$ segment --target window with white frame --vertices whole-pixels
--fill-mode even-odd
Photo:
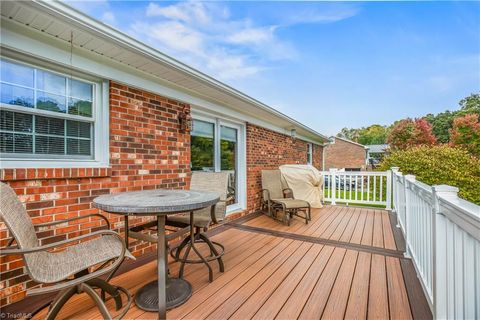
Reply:
[[[97,114],[99,101],[98,94],[102,87],[101,83],[61,73],[2,57],[0,61],[1,74],[0,83],[0,101],[1,105],[0,116],[0,152],[2,160],[15,159],[50,160],[50,159],[74,161],[79,160],[85,161],[99,159],[95,152],[95,139],[100,130],[95,130],[96,123],[99,118]]]
[[[313,147],[312,143],[308,143],[307,146],[307,164],[312,165],[313,163]]]
[[[227,211],[231,212],[245,207],[246,198],[245,193],[246,180],[245,173],[245,148],[244,127],[242,124],[229,121],[214,117],[194,115],[193,125],[193,129],[191,133],[191,171],[217,172],[224,171],[229,172],[228,195],[231,200],[228,204]]]

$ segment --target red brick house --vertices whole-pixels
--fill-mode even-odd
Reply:
[[[354,171],[366,170],[366,166],[367,148],[363,145],[347,139],[338,137],[331,137],[331,143],[324,148],[324,165],[323,163],[324,170],[328,170],[332,168],[343,169]]]
[[[52,221],[96,212],[91,203],[93,198],[102,194],[156,188],[188,188],[191,170],[231,170],[236,202],[227,209],[231,219],[260,209],[260,171],[291,163],[312,164],[321,170],[323,147],[328,138],[270,107],[103,24],[62,3],[2,2],[1,59],[1,103],[0,132],[1,180],[11,185],[24,203],[34,223]],[[0,306],[23,300],[26,288],[34,285],[24,273],[21,257],[1,256]],[[87,221],[40,233],[43,244],[86,233],[98,227],[97,222]],[[193,131],[181,131],[178,116],[189,112],[193,118]],[[131,248],[136,256],[154,249],[150,244],[132,241]],[[123,225],[119,218],[111,216],[112,228],[121,232]],[[3,224],[0,229],[0,240],[2,248],[7,242],[8,234]]]

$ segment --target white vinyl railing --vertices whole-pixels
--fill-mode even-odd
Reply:
[[[391,175],[389,171],[381,172],[351,171],[340,172],[335,169],[330,169],[330,171],[325,171],[321,172],[323,179],[323,189],[324,199],[334,205],[337,203],[356,204],[378,205],[385,206],[388,210],[391,209]]]
[[[444,185],[434,186],[429,186],[416,180],[414,176],[401,174],[397,168],[392,168],[393,212],[397,215],[398,227],[402,230],[406,244],[406,256],[411,257],[433,313],[436,319],[480,319],[480,206],[459,198],[457,194],[458,188]]]
[[[338,203],[372,205],[383,205],[397,216],[397,226],[402,231],[406,246],[405,256],[411,258],[435,319],[480,319],[480,206],[458,198],[458,188],[445,185],[430,186],[416,180],[414,175],[404,175],[396,168],[383,172],[340,172],[335,169],[322,172],[324,199],[334,205]]]

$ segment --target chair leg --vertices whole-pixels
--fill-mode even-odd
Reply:
[[[191,240],[189,243],[189,247],[193,249],[196,254],[200,259],[207,267],[209,271],[209,282],[213,282],[213,271],[211,267],[208,262],[198,250],[195,245],[195,242],[196,234],[195,234],[193,225],[191,225],[191,230],[190,236]],[[191,220],[193,220],[193,214],[191,214]]]
[[[111,320],[112,318],[108,311],[108,310],[101,298],[95,291],[94,289],[85,283],[83,283],[79,285],[80,292],[81,291],[82,291],[88,294],[95,303],[97,306],[104,320]]]
[[[207,235],[203,233],[200,233],[199,235],[200,239],[204,241],[209,247],[211,252],[214,256],[218,256],[217,260],[219,265],[219,268],[220,272],[224,272],[224,265],[222,257],[221,257],[213,244]]]
[[[89,285],[101,289],[102,297],[102,301],[105,301],[104,294],[104,292],[108,293],[114,300],[115,301],[116,309],[117,311],[121,309],[123,305],[121,295],[117,287],[114,286],[110,284],[104,280],[99,278],[96,278],[85,282]]]
[[[57,295],[52,303],[49,308],[49,311],[46,318],[47,320],[51,320],[55,319],[61,309],[64,305],[71,297],[77,293],[77,289],[76,287],[72,287],[62,291]]]

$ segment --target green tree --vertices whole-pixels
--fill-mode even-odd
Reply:
[[[457,116],[463,116],[467,114],[477,114],[480,118],[480,93],[476,93],[474,94],[472,93],[471,95],[463,99],[459,102],[460,110],[458,111]]]
[[[450,145],[455,147],[456,146],[461,147],[465,149],[475,156],[480,158],[480,127],[479,116],[476,114],[467,114],[464,116],[455,118],[452,129],[450,131]]]
[[[360,129],[359,136],[357,142],[364,145],[379,144],[385,144],[386,142],[387,137],[388,133],[388,128],[385,126],[375,124],[365,128]]]
[[[359,133],[360,129],[356,129],[352,128],[350,129],[345,127],[341,129],[341,130],[337,135],[338,137],[347,139],[357,142],[357,141],[359,137]]]
[[[480,160],[470,154],[466,150],[449,146],[444,144],[435,146],[419,146],[410,148],[406,150],[397,150],[390,153],[382,162],[379,169],[386,170],[392,167],[399,167],[402,174],[413,174],[420,181],[430,185],[434,185],[445,184],[458,187],[460,197],[480,205]]]
[[[439,113],[435,115],[431,114],[426,114],[425,118],[431,125],[433,134],[435,135],[439,143],[446,143],[450,140],[450,136],[449,131],[452,127],[456,112],[447,111]]]

